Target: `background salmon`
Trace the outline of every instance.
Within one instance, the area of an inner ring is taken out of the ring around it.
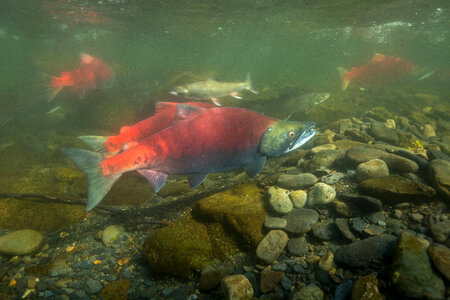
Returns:
[[[156,111],[154,115],[146,119],[131,126],[125,126],[121,128],[119,135],[106,137],[102,136],[80,136],[79,138],[86,142],[89,145],[97,152],[103,152],[113,154],[120,152],[127,144],[140,141],[161,130],[172,125],[177,109],[177,105],[181,103],[173,102],[158,102],[156,105]],[[216,105],[202,102],[188,102],[184,104],[206,109],[214,107]]]
[[[178,104],[175,119],[176,124],[154,134],[140,142],[136,146],[117,155],[105,158],[102,154],[79,149],[66,149],[62,150],[88,178],[88,199],[87,210],[92,209],[101,201],[114,183],[124,172],[136,170],[150,182],[155,192],[159,191],[166,181],[168,174],[188,174],[190,187],[195,188],[206,178],[209,173],[228,171],[245,167],[248,175],[253,176],[257,175],[264,165],[267,157],[275,157],[296,149],[305,143],[315,134],[314,123],[310,122],[281,121],[249,110],[238,108],[214,108],[203,110],[190,105]]]

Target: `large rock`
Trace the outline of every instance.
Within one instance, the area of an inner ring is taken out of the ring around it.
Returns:
[[[310,173],[304,173],[302,174],[293,175],[287,174],[283,174],[279,176],[277,185],[282,188],[295,190],[308,188],[309,187],[315,184],[318,180],[318,178],[314,175]]]
[[[372,260],[382,258],[387,256],[392,255],[394,246],[396,240],[395,236],[387,234],[383,234],[378,236],[372,237],[358,241],[352,243],[344,246],[338,250],[335,254],[335,258],[336,262],[344,264],[351,267],[363,267],[369,265]]]
[[[402,173],[414,173],[418,171],[419,167],[417,163],[409,159],[377,149],[374,149],[367,146],[363,146],[350,149],[346,152],[345,157],[349,164],[355,167],[362,163],[372,160],[377,159],[381,159],[386,163],[390,170],[396,171]]]
[[[265,195],[264,190],[259,188],[254,184],[245,184],[233,189],[227,190],[223,192],[212,195],[195,203],[192,210],[192,215],[198,220],[209,222],[218,222],[225,228],[230,231],[238,237],[240,246],[250,250],[255,249],[256,245],[263,239],[262,226],[266,218],[266,213],[264,207],[264,199]]]
[[[244,300],[248,300],[252,299],[253,295],[253,289],[251,284],[247,278],[244,275],[238,274],[236,275],[231,275],[226,277],[222,280],[221,287],[225,295],[225,299],[230,300],[240,299]]]
[[[437,189],[438,193],[448,201],[450,201],[450,161],[442,159],[435,159],[431,161],[430,166],[431,173],[430,175],[432,179],[434,187]]]
[[[43,241],[43,237],[41,233],[37,231],[30,229],[23,229],[25,230],[20,230],[9,233],[0,237],[0,253],[8,255],[25,255],[33,253],[39,249]]]
[[[401,296],[421,299],[425,298],[430,299],[444,299],[445,287],[443,280],[436,273],[433,269],[426,248],[425,244],[404,231],[400,236],[397,244],[395,248],[395,253],[392,265],[391,276],[391,282]]]
[[[377,159],[373,159],[375,160],[370,160],[366,162],[359,164],[356,169],[356,178],[358,182],[361,182],[369,178],[384,177],[389,175],[389,170],[386,164],[383,160]]]
[[[371,178],[364,181],[359,184],[359,187],[362,191],[383,201],[395,202],[399,202],[415,200],[419,201],[427,200],[435,196],[436,192],[433,188],[421,183],[415,182],[397,175],[392,175],[390,176],[375,178]]]
[[[382,141],[386,142],[390,144],[397,145],[398,143],[398,136],[396,132],[392,129],[387,127],[383,124],[378,122],[373,122],[372,124],[371,122],[370,132],[371,136],[375,138],[378,141]]]
[[[300,209],[295,209],[282,217],[287,220],[287,224],[284,230],[289,233],[299,235],[308,232],[313,224],[317,222],[319,216],[317,212],[311,209],[299,208]]]
[[[288,241],[288,236],[284,231],[278,230],[272,230],[262,239],[258,246],[256,250],[256,254],[258,258],[264,262],[264,263],[269,264],[273,263],[283,251]]]
[[[436,244],[432,244],[427,250],[428,253],[431,259],[436,267],[440,272],[443,276],[444,275],[447,280],[450,281],[450,249],[444,246],[445,245]]]

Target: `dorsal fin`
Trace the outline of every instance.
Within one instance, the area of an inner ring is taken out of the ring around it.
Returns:
[[[197,116],[203,112],[207,110],[207,109],[181,103],[177,105],[177,110],[174,119],[174,123],[178,122],[182,120],[189,119]]]
[[[166,113],[167,111],[171,111],[175,108],[176,110],[176,106],[181,103],[177,102],[157,102],[155,106],[155,115],[159,114],[160,113]]]

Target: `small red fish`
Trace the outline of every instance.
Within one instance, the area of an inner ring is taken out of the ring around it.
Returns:
[[[148,180],[155,192],[159,191],[167,180],[168,174],[187,174],[191,189],[197,187],[206,178],[209,173],[229,171],[245,167],[248,176],[256,176],[264,166],[267,157],[279,156],[298,148],[312,138],[315,134],[314,123],[277,120],[262,114],[241,108],[221,107],[205,109],[183,104],[178,104],[174,124],[140,141],[133,147],[114,156],[105,157],[103,154],[79,149],[62,149],[62,152],[68,156],[78,168],[84,172],[88,178],[88,197],[87,210],[94,208],[102,199],[123,173],[136,170]]]
[[[158,102],[156,105],[156,111],[154,115],[134,125],[121,127],[119,135],[106,137],[102,136],[81,136],[79,137],[94,149],[94,151],[112,154],[116,154],[122,150],[126,150],[137,144],[138,141],[142,140],[163,129],[172,125],[177,109],[178,102]],[[216,107],[215,105],[202,102],[188,102],[184,104],[206,109]]]
[[[59,77],[52,77],[50,84],[52,94],[50,99],[53,99],[62,88],[69,87],[82,98],[83,98],[87,90],[91,90],[110,87],[114,79],[114,73],[108,65],[104,63],[101,59],[93,57],[87,54],[81,54],[80,59],[80,66],[72,71],[63,71]]]
[[[392,82],[403,78],[411,73],[415,66],[410,62],[402,58],[398,57],[387,56],[380,54],[374,54],[370,63],[357,67],[353,67],[352,70],[348,71],[343,68],[338,67],[342,83],[342,89],[345,90],[350,82],[352,81],[362,85],[365,84],[380,84]]]

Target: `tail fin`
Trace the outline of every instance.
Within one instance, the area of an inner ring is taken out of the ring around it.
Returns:
[[[51,102],[59,92],[62,88],[62,86],[60,86],[53,84],[53,82],[57,77],[41,72],[40,73],[42,74],[43,78],[42,80],[45,81],[44,85],[46,86],[46,97],[48,102]]]
[[[342,88],[343,92],[347,88],[350,81],[351,80],[345,79],[345,75],[346,75],[348,71],[345,69],[340,67],[336,68],[338,69],[342,84]]]
[[[99,152],[104,154],[109,152],[105,145],[105,143],[108,139],[108,137],[104,136],[79,136],[78,138],[82,140],[92,148],[95,152]]]
[[[253,87],[252,82],[250,77],[250,73],[247,73],[246,81],[248,84],[247,88],[245,89],[247,89],[251,92],[255,94],[259,94]]]
[[[69,157],[72,161],[88,178],[88,187],[87,191],[88,199],[86,210],[89,211],[93,209],[104,197],[116,181],[120,178],[121,174],[110,177],[104,177],[100,168],[100,164],[104,158],[101,154],[85,150],[73,148],[66,148],[61,150],[65,155]]]

